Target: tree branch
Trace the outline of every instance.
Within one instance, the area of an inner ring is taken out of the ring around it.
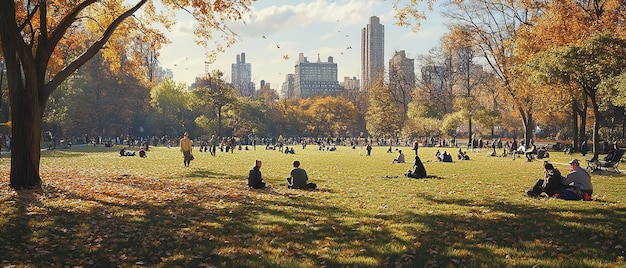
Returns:
[[[51,94],[63,81],[95,55],[108,41],[117,28],[124,20],[132,15],[148,1],[146,0],[141,0],[137,4],[114,20],[105,31],[99,40],[90,46],[84,53],[62,70],[46,85],[44,91],[40,96],[44,100],[48,98]],[[96,0],[89,0],[92,2]]]

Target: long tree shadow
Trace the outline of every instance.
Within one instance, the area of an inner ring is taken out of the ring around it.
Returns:
[[[485,262],[495,267],[511,266],[510,259],[527,260],[513,266],[527,267],[554,264],[554,258],[561,258],[561,267],[589,267],[612,263],[625,253],[617,246],[625,240],[626,210],[621,207],[576,206],[551,210],[536,206],[498,202],[484,202],[477,204],[472,200],[451,197],[443,199],[422,192],[416,195],[434,206],[458,207],[462,213],[429,213],[411,209],[384,214],[349,209],[319,198],[322,193],[279,190],[253,191],[218,180],[213,183],[202,181],[181,185],[165,180],[156,185],[131,178],[102,178],[95,182],[105,186],[118,183],[126,187],[119,192],[112,190],[89,194],[48,184],[42,191],[21,191],[11,200],[15,205],[0,233],[0,252],[3,265],[46,267],[73,266],[121,267],[140,266],[176,266],[189,267],[212,266],[269,267],[387,267],[391,266],[418,267],[458,266],[479,267]],[[137,197],[131,193],[153,191],[154,197]],[[173,191],[175,195],[165,197],[165,191]]]

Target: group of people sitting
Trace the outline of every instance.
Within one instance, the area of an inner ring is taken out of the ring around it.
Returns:
[[[523,141],[520,144],[520,145],[516,150],[512,152],[513,156],[513,160],[515,160],[517,155],[525,155],[525,158],[526,156],[528,162],[532,161],[533,159],[533,154],[535,150],[534,144],[530,143],[530,146],[526,147]]]
[[[296,160],[292,163],[294,168],[291,172],[290,175],[287,179],[287,187],[290,189],[308,189],[312,190],[317,188],[317,184],[308,182],[308,176],[305,169],[300,168],[300,162]],[[260,169],[262,165],[262,160],[255,160],[255,164],[253,168],[249,171],[248,182],[248,187],[256,189],[260,189],[267,188],[266,183],[263,181]]]
[[[545,177],[537,181],[537,182],[532,189],[527,190],[527,195],[531,197],[540,197],[544,192],[549,197],[558,198],[568,200],[591,200],[593,192],[593,188],[590,175],[586,170],[580,167],[580,162],[576,159],[569,161],[570,167],[568,174],[566,176],[562,176],[561,172],[550,163],[546,161],[544,164],[544,171]]]
[[[133,151],[125,150],[127,149],[123,148],[119,151],[120,156],[136,156],[136,153]],[[139,152],[139,156],[142,157],[147,157],[145,150],[142,147]]]
[[[442,153],[438,150],[435,155],[435,156],[439,161],[444,162],[453,162],[451,155],[445,151]]]

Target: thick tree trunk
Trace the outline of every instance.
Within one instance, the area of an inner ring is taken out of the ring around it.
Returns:
[[[524,135],[525,143],[527,147],[530,146],[530,142],[532,138],[533,140],[534,134],[534,124],[533,117],[531,112],[527,112],[526,115],[526,119],[524,123],[524,130],[525,128]]]
[[[11,167],[10,182],[10,186],[16,189],[27,189],[39,187],[41,184],[41,179],[39,175],[41,131],[41,126],[43,113],[43,109],[37,100],[37,88],[25,88],[18,90],[13,90],[10,99],[12,126],[11,132],[12,136]],[[34,87],[33,84],[28,86]]]

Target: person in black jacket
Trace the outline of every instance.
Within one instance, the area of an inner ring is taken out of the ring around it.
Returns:
[[[260,160],[255,160],[255,166],[250,170],[248,180],[248,186],[252,188],[257,189],[266,188],[266,184],[262,180],[262,176],[260,170],[260,169],[262,165],[262,161]]]
[[[562,184],[562,179],[563,177],[558,169],[554,167],[550,162],[544,161],[544,170],[545,178],[537,181],[533,188],[527,191],[527,195],[531,197],[538,197],[545,192],[549,197],[553,197],[562,190],[568,186]]]

